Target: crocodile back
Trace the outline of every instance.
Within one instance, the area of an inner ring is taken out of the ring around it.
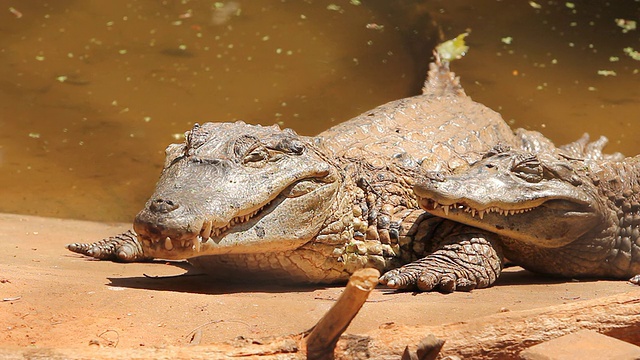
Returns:
[[[349,159],[368,163],[376,167],[380,167],[390,163],[398,163],[404,167],[424,171],[441,171],[450,172],[477,160],[492,147],[498,143],[519,147],[520,141],[498,113],[462,94],[448,94],[440,95],[426,94],[390,102],[333,127],[318,135],[322,144],[338,158]]]

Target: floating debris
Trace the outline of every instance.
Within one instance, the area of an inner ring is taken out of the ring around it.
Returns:
[[[635,60],[640,61],[640,52],[635,50],[634,49],[630,47],[627,47],[623,49],[623,52]]]
[[[541,5],[533,1],[529,1],[529,4],[532,8],[537,9],[541,9],[542,7]]]
[[[372,29],[374,30],[383,31],[384,29],[384,25],[382,25],[374,23],[370,23],[366,25],[367,30],[368,29]]]
[[[440,44],[436,48],[436,50],[442,60],[450,62],[451,61],[462,58],[465,55],[469,48],[465,43],[464,38],[470,34],[464,33],[459,35],[455,38],[444,42]]]
[[[501,42],[508,45],[512,44],[513,38],[509,36],[507,37],[505,37],[501,38]]]
[[[241,8],[239,3],[234,1],[225,2],[218,2],[214,3],[212,16],[211,19],[211,25],[222,25],[226,23],[230,20],[232,16],[239,16],[241,13]]]
[[[618,74],[615,71],[611,70],[598,70],[597,73],[598,75],[605,76],[615,76]]]
[[[9,12],[10,12],[18,19],[22,18],[23,14],[19,11],[13,7],[9,7]]]
[[[626,33],[630,31],[636,30],[637,25],[636,21],[632,20],[620,19],[615,19],[615,24],[621,28],[622,28],[622,33]]]
[[[185,13],[180,14],[178,17],[180,19],[187,19],[192,17],[193,15],[192,9],[188,9]]]

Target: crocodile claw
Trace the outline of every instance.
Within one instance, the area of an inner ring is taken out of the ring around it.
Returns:
[[[67,244],[66,248],[73,252],[89,256],[97,259],[124,262],[131,262],[149,260],[150,258],[145,256],[139,241],[135,232],[130,231],[104,239],[94,243],[75,243]]]
[[[501,264],[502,256],[498,253],[489,240],[479,234],[458,234],[449,238],[439,249],[423,258],[386,273],[380,278],[380,283],[396,289],[417,289],[421,291],[429,291],[436,290],[447,293],[455,291],[470,291],[474,289],[487,287],[494,283],[501,271]]]
[[[438,290],[445,293],[449,293],[455,291],[470,291],[478,287],[476,282],[463,277],[457,277],[454,271],[448,272],[441,268],[436,270],[429,270],[429,265],[416,263],[408,264],[413,265],[395,269],[383,275],[380,279],[380,283],[395,289],[417,289],[421,291],[427,291]]]

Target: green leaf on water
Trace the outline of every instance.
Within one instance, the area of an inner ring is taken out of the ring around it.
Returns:
[[[465,55],[469,48],[466,44],[464,38],[470,34],[464,33],[459,35],[455,38],[444,42],[440,44],[435,48],[441,60],[449,62],[461,58]]]

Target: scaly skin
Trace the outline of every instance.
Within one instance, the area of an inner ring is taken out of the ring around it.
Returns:
[[[588,142],[584,138],[563,150],[534,153],[502,147],[488,153],[486,157],[456,176],[446,175],[429,179],[416,185],[415,192],[422,208],[437,216],[495,233],[499,237],[493,247],[502,251],[508,259],[532,271],[568,277],[590,277],[628,279],[634,277],[633,282],[638,283],[640,271],[640,156],[620,160],[619,154],[611,156],[602,155],[599,149],[605,144],[605,138],[590,144],[590,148],[577,146]]]
[[[514,133],[497,113],[467,97],[447,64],[433,63],[422,95],[390,102],[313,137],[299,136],[290,130],[240,123],[206,123],[187,132],[185,143],[169,145],[164,168],[154,193],[134,221],[135,235],[125,235],[91,244],[69,244],[69,250],[98,258],[127,261],[156,258],[185,259],[219,277],[331,283],[345,281],[352,272],[363,267],[375,267],[385,273],[380,282],[394,288],[439,289],[443,291],[464,290],[491,285],[501,270],[501,253],[494,248],[497,236],[493,233],[431,216],[420,209],[412,190],[416,179],[426,172],[438,171],[447,174],[467,167],[498,142],[522,149],[546,149],[554,146],[538,133],[520,130]]]

